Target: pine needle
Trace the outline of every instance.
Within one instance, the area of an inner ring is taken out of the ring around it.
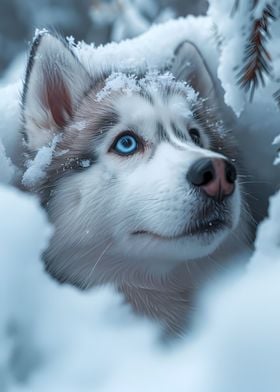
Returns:
[[[277,105],[280,111],[280,89],[279,89],[273,94],[273,98],[274,98]]]

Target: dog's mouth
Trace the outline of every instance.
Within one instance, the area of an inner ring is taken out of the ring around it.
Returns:
[[[167,235],[156,233],[152,231],[148,230],[139,230],[132,232],[132,236],[147,236],[155,238],[155,239],[172,241],[173,240],[177,240],[188,237],[193,237],[212,236],[224,229],[228,228],[229,230],[231,227],[231,223],[225,219],[217,218],[218,219],[207,220],[209,221],[198,222],[194,224],[190,223],[182,233],[174,235]]]

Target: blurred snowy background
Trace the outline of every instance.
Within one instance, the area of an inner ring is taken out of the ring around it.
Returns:
[[[78,40],[83,40],[97,44],[104,44],[112,40],[117,41],[126,38],[131,38],[144,32],[154,22],[161,22],[179,16],[205,14],[208,6],[207,0],[89,0],[0,0],[0,75],[8,71],[9,67],[13,61],[12,71],[19,68],[26,51],[27,45],[33,35],[36,28],[50,28],[56,30],[64,36],[73,36]]]
[[[0,0],[0,11],[0,218],[0,392],[114,392],[118,391],[179,392],[280,392],[280,208],[280,167],[277,152],[280,146],[280,104],[280,42],[279,3],[272,0],[245,1],[227,0],[194,1],[140,0],[93,1],[85,0]],[[85,294],[68,286],[60,286],[45,274],[40,259],[40,253],[45,248],[52,231],[45,214],[34,197],[23,194],[11,186],[12,180],[18,173],[19,99],[28,46],[36,28],[54,28],[65,36],[74,36],[76,41],[95,42],[95,47],[82,43],[73,48],[90,72],[110,59],[133,65],[144,62],[153,67],[169,60],[176,45],[184,39],[192,39],[200,48],[207,60],[214,75],[224,88],[224,100],[238,116],[236,132],[248,171],[259,178],[259,183],[253,183],[251,189],[257,209],[261,199],[275,193],[270,202],[269,216],[259,227],[254,253],[248,256],[248,266],[241,276],[233,273],[201,296],[201,308],[185,338],[167,346],[160,344],[160,331],[148,322],[135,317],[110,288],[97,289]],[[147,30],[154,23],[169,21],[130,41],[97,47],[101,43],[135,37]],[[259,51],[253,52],[255,41],[261,42],[270,55],[261,58]],[[249,100],[248,91],[252,91],[255,76],[257,80],[253,102]],[[176,21],[174,17],[189,15],[207,15],[200,17],[192,16]],[[237,84],[237,73],[241,75]]]

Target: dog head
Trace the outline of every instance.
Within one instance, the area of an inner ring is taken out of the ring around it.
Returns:
[[[76,57],[62,41],[49,34],[44,34],[36,38],[31,51],[23,97],[23,122],[26,150],[32,163],[23,177],[24,184],[38,194],[54,225],[55,232],[44,257],[47,268],[56,278],[84,287],[103,282],[140,281],[142,276],[161,277],[178,264],[203,257],[212,253],[237,226],[240,218],[241,197],[238,182],[238,168],[234,166],[236,150],[230,133],[224,129],[217,109],[218,101],[212,79],[205,63],[197,48],[188,41],[177,47],[169,74],[163,71],[134,74],[114,71],[90,75]]]

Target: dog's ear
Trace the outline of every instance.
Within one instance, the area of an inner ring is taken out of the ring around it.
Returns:
[[[198,49],[192,42],[188,41],[184,41],[177,47],[174,53],[174,59],[171,71],[177,80],[182,80],[186,82],[193,87],[195,91],[199,93],[199,97],[211,101],[217,99],[217,95],[214,82],[212,78],[211,74],[205,61],[203,57]]]
[[[91,78],[83,66],[72,52],[62,40],[48,33],[43,33],[36,38],[31,49],[25,80],[22,104],[23,110],[23,118],[24,134],[27,146],[30,151],[36,151],[41,147],[49,143],[53,138],[56,133],[61,132],[65,125],[73,115],[77,106],[86,92],[90,89],[92,82]]]

